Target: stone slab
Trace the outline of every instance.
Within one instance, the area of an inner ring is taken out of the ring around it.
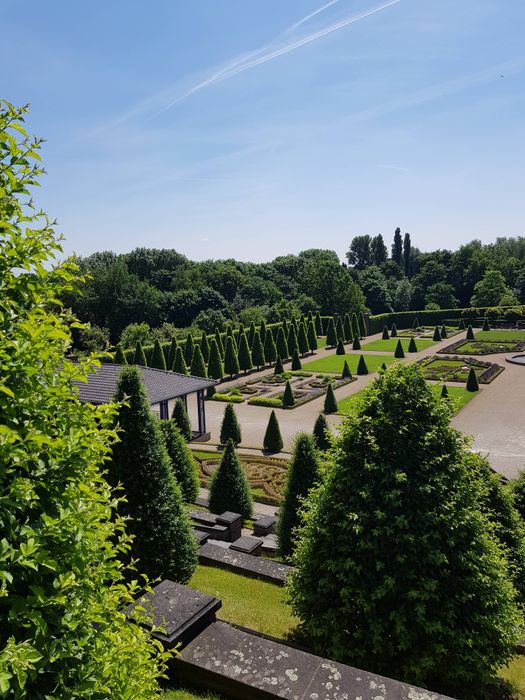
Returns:
[[[284,585],[287,577],[292,569],[290,566],[266,559],[235,551],[230,548],[226,549],[209,542],[198,549],[199,562],[204,565],[213,566],[226,569],[249,577],[267,581],[279,585]]]
[[[279,548],[278,537],[274,534],[270,534],[262,538],[262,551],[274,554],[278,552]]]
[[[230,544],[230,549],[239,552],[243,552],[249,554],[253,556],[259,556],[263,543],[262,539],[256,537],[250,536],[244,536],[240,537]]]
[[[206,544],[209,538],[209,534],[194,528],[192,528],[192,532],[199,546]]]
[[[230,530],[228,527],[220,525],[209,525],[204,523],[198,522],[194,522],[193,525],[194,529],[195,529],[208,534],[211,538],[219,540],[225,540],[229,541],[230,534]]]
[[[453,700],[442,695],[344,665],[336,663],[245,630],[235,628],[224,622],[218,621],[211,624],[187,646],[175,663],[176,676],[183,682],[201,685],[232,698],[243,700],[263,700],[275,698],[284,698],[290,700]]]
[[[220,524],[227,525],[232,525],[240,523],[242,524],[242,514],[227,511],[217,516],[216,517],[216,522]]]
[[[136,605],[142,606],[151,620],[151,624],[143,624],[149,629],[156,627],[161,627],[163,631],[153,631],[152,636],[160,640],[166,647],[170,648],[179,643],[185,644],[190,641],[208,625],[215,620],[215,613],[221,606],[221,600],[168,580],[164,580],[148,593],[138,599],[137,603],[128,606],[127,613],[128,617],[134,618],[133,612]]]
[[[206,511],[196,510],[190,510],[189,513],[191,519],[197,522],[213,525],[216,524],[216,515],[210,513]]]
[[[272,516],[262,516],[253,522],[253,529],[255,536],[263,537],[273,532],[276,521],[276,518]]]

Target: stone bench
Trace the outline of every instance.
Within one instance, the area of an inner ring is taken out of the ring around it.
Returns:
[[[194,528],[192,528],[192,532],[199,546],[206,544],[209,538],[209,534],[207,533]]]
[[[190,519],[194,522],[194,528],[207,533],[211,538],[219,540],[224,540],[232,542],[240,538],[242,534],[242,517],[240,514],[227,511],[219,515],[199,510],[189,510]]]
[[[221,621],[212,623],[184,649],[174,664],[174,672],[179,682],[200,686],[238,700],[256,700],[282,698],[297,700],[452,700],[436,693],[335,662],[278,642],[256,633],[239,629]]]
[[[264,537],[272,533],[276,522],[276,518],[274,516],[262,515],[253,520],[253,527],[254,535],[258,537]]]
[[[198,555],[200,564],[226,569],[239,574],[277,584],[283,586],[292,568],[285,564],[235,551],[230,548],[224,548],[208,542],[199,549]]]
[[[261,552],[263,541],[259,538],[248,536],[242,536],[230,544],[230,549],[239,552],[249,554],[253,556],[259,556]]]

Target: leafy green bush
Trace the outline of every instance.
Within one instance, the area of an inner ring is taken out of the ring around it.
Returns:
[[[468,446],[463,437],[449,426],[450,409],[426,383],[419,366],[394,365],[371,384],[357,410],[344,423],[321,484],[309,495],[306,517],[297,542],[294,560],[296,567],[289,580],[289,592],[294,612],[301,618],[301,633],[318,654],[468,700],[484,698],[498,668],[512,657],[522,621],[504,557],[494,537],[491,524],[480,506],[478,483],[468,464]]]
[[[159,425],[176,479],[180,487],[184,501],[192,504],[199,495],[199,479],[194,460],[192,454],[175,422],[172,420],[160,420]]]
[[[295,531],[300,521],[299,509],[316,481],[319,474],[319,460],[314,437],[304,433],[296,435],[292,457],[289,466],[282,504],[280,508],[277,526],[277,531],[280,554],[287,559],[292,553],[295,539]]]
[[[248,404],[261,406],[281,408],[283,407],[283,403],[281,399],[264,397],[260,396],[261,397],[253,397],[248,400]]]
[[[252,511],[252,502],[250,490],[246,474],[236,453],[233,440],[228,440],[219,466],[213,476],[210,487],[209,506],[211,512],[219,514],[228,511],[240,513],[244,519],[251,517]]]
[[[150,700],[158,695],[158,679],[166,660],[141,627],[129,624],[121,612],[138,593],[137,584],[127,585],[119,559],[127,557],[131,545],[122,519],[116,511],[116,496],[103,477],[104,466],[116,437],[113,427],[116,407],[111,405],[88,407],[77,399],[74,381],[83,380],[99,364],[92,359],[72,363],[63,357],[72,345],[70,326],[74,319],[55,301],[64,294],[76,293],[82,280],[75,264],[55,262],[63,253],[45,216],[21,203],[43,172],[39,164],[40,140],[27,137],[22,125],[25,108],[18,109],[4,102],[0,103],[0,320],[0,425],[0,603],[0,696],[12,698],[81,698],[112,697],[124,700]]]
[[[239,404],[244,402],[244,397],[233,394],[229,392],[225,393],[215,392],[210,398],[215,401],[222,402],[226,402]]]
[[[223,419],[220,432],[220,441],[224,446],[230,439],[237,446],[241,441],[241,429],[236,416],[235,411],[231,403],[229,403],[225,408]]]

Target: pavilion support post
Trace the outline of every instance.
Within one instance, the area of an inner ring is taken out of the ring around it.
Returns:
[[[206,431],[205,405],[204,396],[204,390],[197,391],[197,398],[198,420],[198,425],[199,435],[203,435]]]

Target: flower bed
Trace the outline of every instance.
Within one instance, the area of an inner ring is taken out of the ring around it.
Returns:
[[[521,351],[525,349],[525,341],[498,341],[470,340],[462,339],[438,351],[438,353],[449,354],[455,352],[460,352],[461,354],[476,355],[483,355],[504,353]]]
[[[440,357],[436,355],[422,359],[417,363],[422,366],[426,380],[461,382],[466,382],[471,366],[475,370],[479,383],[487,384],[494,380],[505,368],[493,363],[475,359],[456,356],[448,357]]]

